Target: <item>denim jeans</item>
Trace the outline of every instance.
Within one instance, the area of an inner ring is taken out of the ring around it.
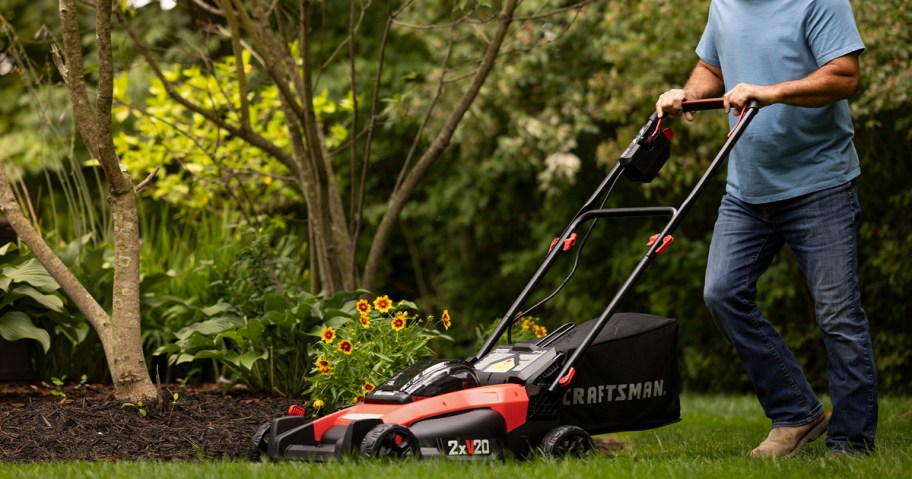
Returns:
[[[756,283],[785,243],[794,253],[815,302],[816,317],[828,356],[828,381],[833,410],[828,427],[826,445],[833,450],[869,450],[873,448],[878,413],[876,373],[867,318],[861,306],[857,274],[857,221],[860,210],[854,182],[843,185],[792,199],[766,204],[747,204],[729,195],[723,197],[711,244],[705,282],[704,299],[717,325],[734,346],[753,383],[758,398],[773,427],[805,425],[820,415],[823,408],[793,355],[778,332],[768,321],[756,304]]]

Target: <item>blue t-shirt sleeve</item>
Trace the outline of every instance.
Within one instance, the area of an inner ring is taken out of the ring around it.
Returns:
[[[709,17],[701,38],[696,48],[696,52],[699,57],[706,62],[716,67],[720,67],[721,63],[717,49],[715,40],[716,28],[717,28],[713,9],[714,5],[710,5]]]
[[[846,0],[811,1],[805,25],[805,30],[807,37],[807,42],[810,47],[819,67],[834,59],[850,53],[863,50],[864,46],[856,25],[850,3]]]

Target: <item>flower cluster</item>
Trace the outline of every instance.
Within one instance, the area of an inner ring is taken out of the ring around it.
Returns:
[[[339,311],[342,315],[333,317],[319,327],[320,341],[315,344],[312,353],[317,357],[309,379],[311,386],[308,392],[315,403],[319,401],[327,412],[345,404],[362,402],[375,388],[377,384],[410,364],[429,357],[432,352],[428,344],[432,340],[449,338],[436,329],[439,324],[445,330],[452,326],[452,320],[448,310],[444,310],[438,322],[431,316],[422,317],[414,312],[418,309],[415,304],[407,301],[394,302],[385,294],[370,300],[364,298],[344,304]]]
[[[523,319],[521,326],[522,331],[531,331],[537,338],[541,338],[547,335],[547,328],[543,325],[537,324],[537,319],[533,317],[528,317]]]

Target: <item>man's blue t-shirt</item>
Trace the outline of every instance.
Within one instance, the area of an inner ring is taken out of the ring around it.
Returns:
[[[864,49],[848,0],[712,0],[708,22],[696,52],[706,62],[722,69],[725,92],[739,83],[766,85],[804,78],[831,60]],[[758,204],[788,199],[843,184],[860,174],[859,160],[853,144],[854,130],[847,101],[843,100],[825,107],[807,108],[777,104],[762,108],[749,126],[731,154],[728,169],[727,192],[745,202]],[[736,119],[733,115],[730,120],[732,127]]]

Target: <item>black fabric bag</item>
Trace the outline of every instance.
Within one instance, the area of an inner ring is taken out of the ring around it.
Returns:
[[[678,326],[676,320],[647,314],[631,313],[618,313],[611,318],[593,343],[576,364],[576,374],[561,398],[560,423],[580,426],[593,435],[616,431],[649,429],[680,421],[680,381],[677,363],[677,342]],[[573,352],[594,325],[594,319],[574,328],[553,345],[558,351]]]

